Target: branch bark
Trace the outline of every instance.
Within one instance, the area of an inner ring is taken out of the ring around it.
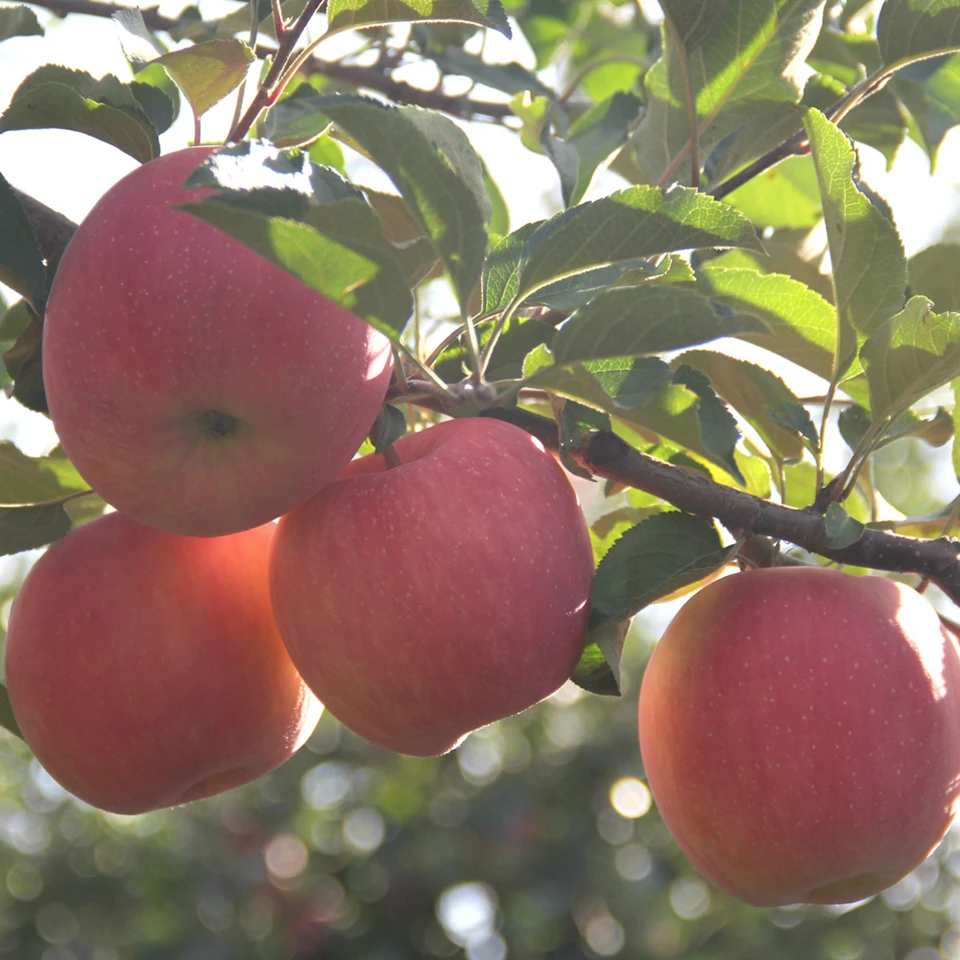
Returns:
[[[435,90],[424,90],[394,79],[387,73],[374,67],[365,67],[328,62],[314,56],[303,69],[305,73],[319,75],[377,92],[397,103],[410,104],[440,111],[462,119],[481,118],[499,121],[513,114],[508,104],[473,100],[464,96],[451,96]],[[47,9],[61,17],[71,13],[103,17],[110,17],[130,6],[97,0],[30,0],[31,5]],[[140,9],[149,30],[167,33],[188,27],[191,23],[160,14],[157,7]],[[255,52],[261,59],[276,53],[276,48],[258,45]]]
[[[743,533],[784,540],[835,562],[892,572],[916,573],[935,583],[960,606],[960,541],[950,538],[922,540],[868,528],[854,545],[838,550],[828,546],[824,517],[812,508],[799,509],[775,503],[714,482],[697,473],[661,461],[636,450],[612,432],[600,431],[588,434],[577,449],[570,451],[576,461],[593,475],[645,491],[685,511],[719,520],[724,526]],[[525,411],[494,409],[483,414],[514,422],[538,438],[547,449],[559,450],[559,437],[556,422]]]

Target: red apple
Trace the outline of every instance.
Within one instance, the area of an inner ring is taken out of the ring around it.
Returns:
[[[451,749],[470,731],[532,705],[558,688],[571,674],[583,647],[593,566],[589,536],[577,498],[561,468],[529,434],[507,423],[486,419],[448,421],[402,438],[393,447],[402,464],[388,470],[382,455],[353,461],[339,478],[280,522],[271,563],[271,587],[280,633],[305,681],[342,723],[374,743],[408,755],[436,755]]]
[[[28,574],[12,606],[6,645],[6,678],[13,709],[26,741],[44,767],[63,787],[95,807],[130,814],[204,798],[257,778],[285,761],[311,733],[323,709],[300,679],[279,637],[269,598],[268,559],[275,523],[223,538],[187,538],[155,531],[114,513],[81,526],[53,545]]]
[[[876,894],[912,871],[936,847],[951,824],[960,789],[960,655],[929,603],[913,589],[887,578],[854,576],[819,568],[777,568],[739,574],[713,582],[684,605],[659,641],[643,678],[639,708],[640,740],[645,770],[662,818],[696,868],[714,884],[741,900],[757,905],[850,902]]]
[[[53,283],[44,324],[43,371],[49,409],[63,447],[83,477],[103,498],[136,520],[172,533],[203,536],[223,535],[265,523],[309,498],[347,464],[368,432],[383,400],[393,363],[389,341],[356,316],[217,229],[172,205],[200,199],[211,191],[183,190],[181,184],[211,150],[197,147],[166,155],[137,169],[108,191],[81,225],[66,250]]]

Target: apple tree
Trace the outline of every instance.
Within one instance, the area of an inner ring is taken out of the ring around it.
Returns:
[[[635,737],[636,685],[649,649],[637,628],[654,605],[735,568],[817,565],[902,579],[935,601],[946,658],[960,633],[960,545],[950,536],[960,511],[954,394],[960,381],[960,298],[949,231],[908,258],[893,209],[863,176],[860,155],[878,151],[892,168],[911,150],[935,165],[960,119],[960,0],[662,0],[656,3],[466,0],[366,4],[336,0],[145,10],[90,0],[0,5],[0,50],[42,46],[77,21],[107,20],[127,65],[113,74],[48,62],[16,78],[0,118],[0,147],[46,129],[94,139],[142,166],[191,144],[217,146],[183,181],[179,212],[243,246],[242,275],[269,266],[298,289],[362,320],[393,364],[368,415],[338,414],[357,446],[396,468],[405,438],[451,420],[499,419],[530,434],[577,480],[596,565],[578,647],[557,700],[473,735],[456,753],[423,765],[384,754],[324,718],[314,741],[268,781],[197,813],[149,814],[142,835],[75,807],[10,737],[38,824],[63,807],[61,832],[119,852],[115,878],[137,887],[148,877],[124,857],[164,857],[208,829],[196,866],[159,866],[151,897],[179,897],[177,875],[214,885],[199,920],[208,935],[240,930],[250,956],[349,956],[352,936],[388,957],[466,949],[467,955],[751,955],[807,956],[817,948],[839,958],[957,947],[951,839],[894,894],[847,914],[782,909],[765,916],[710,893],[652,818]],[[7,409],[50,415],[70,449],[51,360],[57,297],[70,308],[97,256],[57,287],[70,267],[76,225],[0,170],[0,278],[8,295],[0,328]],[[0,552],[12,557],[69,540],[71,528],[94,523],[119,496],[63,446],[30,456],[7,439],[0,446]],[[258,324],[229,317],[205,358],[212,369],[250,342],[265,360],[234,392],[255,397],[263,384],[293,399],[285,419],[315,420],[295,390],[312,369],[334,393],[351,391],[333,346],[320,367],[299,347],[280,358],[270,316]],[[57,370],[82,371],[86,384],[62,408],[80,431],[104,411],[94,388],[107,337],[56,340]],[[91,950],[66,882],[30,928],[11,919],[16,941]],[[188,923],[143,923],[166,949],[198,939]],[[174,479],[151,494],[166,517],[184,515],[188,501]],[[29,905],[41,870],[7,874],[12,898]],[[400,586],[423,560],[409,541],[390,558]],[[545,186],[541,215],[517,222],[517,198]],[[417,651],[416,683],[429,682],[444,649]],[[443,529],[456,567],[457,528],[477,521],[461,506]],[[570,853],[593,827],[617,854]],[[486,919],[473,934],[455,921],[456,895]],[[245,845],[260,850],[258,874],[229,876]],[[126,469],[129,444],[115,443],[101,458],[109,475]],[[75,876],[111,877],[108,853],[80,864]],[[430,859],[421,849],[439,829],[453,846]],[[545,853],[515,866],[497,843]],[[232,434],[236,419],[214,408],[205,425]],[[485,481],[463,470],[472,498],[484,504]],[[0,724],[21,733],[4,688]],[[890,910],[917,908],[911,927],[897,926]],[[14,560],[7,593],[12,600],[25,567]],[[155,438],[145,435],[132,467],[142,467]],[[442,564],[432,566],[434,591],[447,590]],[[650,908],[645,919],[631,915],[631,894]],[[110,948],[132,943],[108,923]],[[132,203],[123,212],[135,234],[139,209]],[[904,486],[904,473],[940,481]],[[190,353],[188,323],[176,347]],[[389,524],[391,501],[376,507]]]

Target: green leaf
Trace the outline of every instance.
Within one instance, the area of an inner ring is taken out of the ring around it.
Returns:
[[[838,550],[851,546],[861,538],[865,529],[864,524],[854,519],[837,503],[831,503],[828,507],[825,514],[825,533],[827,544],[831,549]]]
[[[929,298],[937,309],[943,311],[960,311],[960,244],[952,243],[940,243],[922,250],[909,261],[909,280],[911,296],[920,294]]]
[[[268,111],[258,125],[258,134],[266,138],[278,147],[284,148],[308,145],[319,138],[330,128],[332,121],[319,111],[318,102],[322,99],[322,95],[306,82],[295,89],[291,94],[283,98]]]
[[[699,581],[730,560],[737,548],[723,546],[713,523],[684,513],[668,511],[653,516],[627,531],[612,546],[598,566],[591,593],[591,615],[593,619],[618,622],[630,618],[648,604],[680,588]]]
[[[915,437],[934,447],[944,446],[954,435],[953,417],[941,406],[932,418],[922,419],[909,410],[900,415],[884,432],[882,440],[872,449],[879,449],[904,437]],[[838,427],[843,439],[852,450],[857,449],[873,422],[870,412],[860,405],[856,404],[843,409],[838,418]]]
[[[784,274],[764,273],[747,267],[721,267],[708,263],[697,270],[697,285],[705,295],[738,311],[763,320],[767,330],[763,333],[745,332],[738,334],[739,338],[765,348],[827,379],[831,376],[836,337],[836,316],[832,305],[804,284]]]
[[[521,270],[524,262],[523,253],[526,244],[544,221],[526,224],[518,230],[500,239],[491,249],[484,262],[481,284],[483,309],[483,313],[491,313],[510,302],[518,294]]]
[[[317,107],[363,149],[389,176],[420,222],[450,274],[459,303],[465,305],[479,280],[487,245],[486,225],[491,215],[491,203],[485,187],[483,165],[466,136],[453,122],[437,113],[415,107],[395,108],[365,97],[349,95],[332,95],[319,100]]]
[[[14,344],[3,354],[2,359],[7,373],[14,382],[13,397],[30,410],[46,414],[48,410],[42,376],[42,322],[34,315]]]
[[[484,301],[487,311],[503,307],[515,296],[528,294],[554,280],[619,262],[635,262],[645,257],[687,249],[741,247],[762,252],[762,245],[752,225],[736,210],[697,191],[681,187],[666,191],[639,185],[616,193],[601,200],[582,204],[537,224],[528,226],[495,247],[497,284],[486,284]],[[499,297],[489,295],[496,288]]]
[[[565,453],[576,448],[589,433],[597,431],[612,431],[612,424],[607,414],[572,400],[559,400],[559,409],[556,417],[559,429],[561,453]]]
[[[623,262],[591,270],[549,283],[527,297],[527,303],[543,305],[560,312],[569,314],[584,306],[599,295],[614,288],[635,288],[649,280],[665,276],[658,267],[654,267],[645,258]],[[691,270],[686,280],[693,281],[693,275]],[[676,261],[671,258],[667,269]],[[686,261],[678,261],[685,265]]]
[[[384,404],[375,424],[376,430],[376,438],[373,452],[380,455],[407,432],[407,422],[402,410],[390,404]]]
[[[219,203],[215,196],[200,203],[186,204],[181,207],[234,237],[274,263],[292,273],[309,286],[343,306],[391,338],[397,338],[412,310],[412,300],[407,282],[398,264],[372,235],[366,242],[362,236],[336,234],[336,216],[329,217],[329,234],[324,233],[305,224]]]
[[[44,36],[44,31],[32,9],[22,5],[0,7],[0,42],[14,37],[25,36]]]
[[[412,311],[412,298],[405,271],[404,255],[416,249],[396,247],[386,239],[379,217],[360,192],[331,169],[312,164],[306,153],[285,154],[254,140],[224,148],[206,160],[186,181],[188,187],[221,187],[219,193],[183,208],[206,220],[252,248],[395,339]],[[240,189],[222,189],[225,184]]]
[[[257,58],[246,42],[235,39],[218,39],[198,43],[184,49],[167,53],[153,61],[163,67],[183,92],[197,117],[201,116],[235,90],[246,78],[250,64]]]
[[[6,180],[0,174],[0,281],[17,292],[38,312],[43,311],[47,290],[47,283],[43,257],[36,234],[19,200]]]
[[[561,181],[561,190],[565,206],[570,207],[579,203],[588,188],[596,170],[626,143],[630,131],[640,113],[643,102],[631,94],[618,91],[608,100],[591,108],[573,125],[568,136],[562,142],[548,135],[541,142],[545,152],[557,168]],[[558,145],[562,146],[572,162],[568,164],[559,161]]]
[[[663,0],[662,56],[645,77],[648,96],[646,112],[632,140],[636,153],[636,165],[647,183],[659,183],[664,177],[690,182],[690,136],[688,76],[692,85],[700,163],[722,144],[724,153],[737,155],[731,167],[750,161],[800,126],[792,107],[800,101],[805,60],[820,30],[823,0],[727,0],[723,3],[697,3],[692,0]]]
[[[908,110],[914,122],[909,134],[927,151],[935,168],[939,150],[948,131],[960,122],[960,54],[913,64],[901,70],[888,85]]]
[[[763,325],[747,317],[734,314],[708,299],[688,284],[661,284],[649,283],[642,286],[612,290],[597,297],[576,311],[558,331],[551,345],[556,362],[562,364],[576,361],[649,354],[679,349],[748,330],[764,332]]]
[[[621,675],[621,663],[623,646],[630,628],[630,619],[618,622],[603,620],[588,631],[587,644],[570,679],[583,689],[593,694],[609,696],[620,696],[622,684]]]
[[[8,731],[23,740],[23,735],[15,718],[6,685],[0,683],[0,725]]]
[[[47,64],[28,76],[16,90],[7,109],[0,118],[0,131],[55,128],[71,130],[86,134],[116,147],[140,162],[146,162],[160,154],[156,129],[143,111],[133,91],[110,74],[97,81],[87,72]]]
[[[62,537],[71,529],[72,523],[62,503],[0,507],[0,556],[9,555],[44,546]]]
[[[902,308],[906,285],[906,261],[901,242],[894,226],[860,188],[857,156],[849,139],[817,110],[809,110],[805,120],[820,186],[834,281],[838,326],[835,378],[847,373],[856,356],[859,337],[870,335]]]
[[[724,401],[736,410],[757,432],[770,451],[781,459],[798,459],[803,453],[802,435],[815,449],[818,442],[816,431],[806,411],[792,392],[781,379],[762,367],[747,361],[710,351],[688,351],[677,358],[676,362],[694,367],[708,377],[713,387]],[[787,425],[796,422],[793,429]]]
[[[697,411],[703,445],[713,459],[722,464],[740,484],[746,486],[746,482],[735,456],[735,448],[741,436],[735,419],[717,395],[707,377],[691,366],[679,365],[674,373],[673,382],[686,387],[697,396],[699,401]]]
[[[523,359],[537,347],[550,341],[554,334],[554,327],[538,319],[529,317],[519,317],[514,315],[504,327],[495,348],[487,369],[487,378],[492,381],[523,378]],[[465,334],[443,351],[434,365],[435,372],[447,383],[459,380],[469,373],[469,352]],[[479,331],[480,346],[484,347],[488,341],[493,328],[493,324],[485,324]]]
[[[511,95],[529,91],[538,96],[555,99],[557,95],[535,75],[517,62],[489,64],[480,57],[469,53],[458,46],[448,45],[440,49],[430,49],[425,53],[437,66],[443,74],[464,76],[478,83]]]
[[[474,24],[478,26],[494,29],[510,39],[512,30],[500,0],[330,0],[327,9],[329,34],[359,27],[386,25],[393,23],[421,23],[442,22]]]
[[[877,39],[885,63],[890,64],[908,57],[940,51],[945,51],[960,46],[960,0],[886,0],[881,9],[877,24]]]
[[[524,363],[524,374],[530,384],[601,410],[646,436],[656,434],[719,467],[743,486],[746,481],[737,462],[735,448],[739,438],[736,423],[703,376],[691,367],[682,367],[674,372],[664,361],[652,357],[602,360],[564,366],[554,364],[549,348],[541,347],[529,354]]]
[[[865,342],[861,352],[870,392],[871,408],[876,422],[895,416],[934,390],[960,376],[960,313],[933,314],[931,301],[922,296],[915,296],[907,303],[906,307]]]
[[[777,230],[807,228],[813,227],[821,218],[821,205],[816,173],[810,157],[792,157],[755,177],[729,195],[726,199],[756,224],[771,227]]]
[[[0,441],[0,504],[6,506],[44,503],[88,488],[86,484],[60,449],[50,456],[37,458],[25,456],[11,441]]]

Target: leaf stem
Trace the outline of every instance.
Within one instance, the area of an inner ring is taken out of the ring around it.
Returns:
[[[309,0],[293,26],[284,26],[277,39],[278,45],[274,60],[266,76],[260,85],[253,101],[240,119],[233,127],[225,142],[237,142],[243,139],[252,127],[263,110],[276,102],[293,75],[288,68],[294,48],[312,17],[324,7],[326,0]],[[298,58],[294,63],[298,70],[302,59]],[[310,45],[309,49],[315,47],[315,43]]]

